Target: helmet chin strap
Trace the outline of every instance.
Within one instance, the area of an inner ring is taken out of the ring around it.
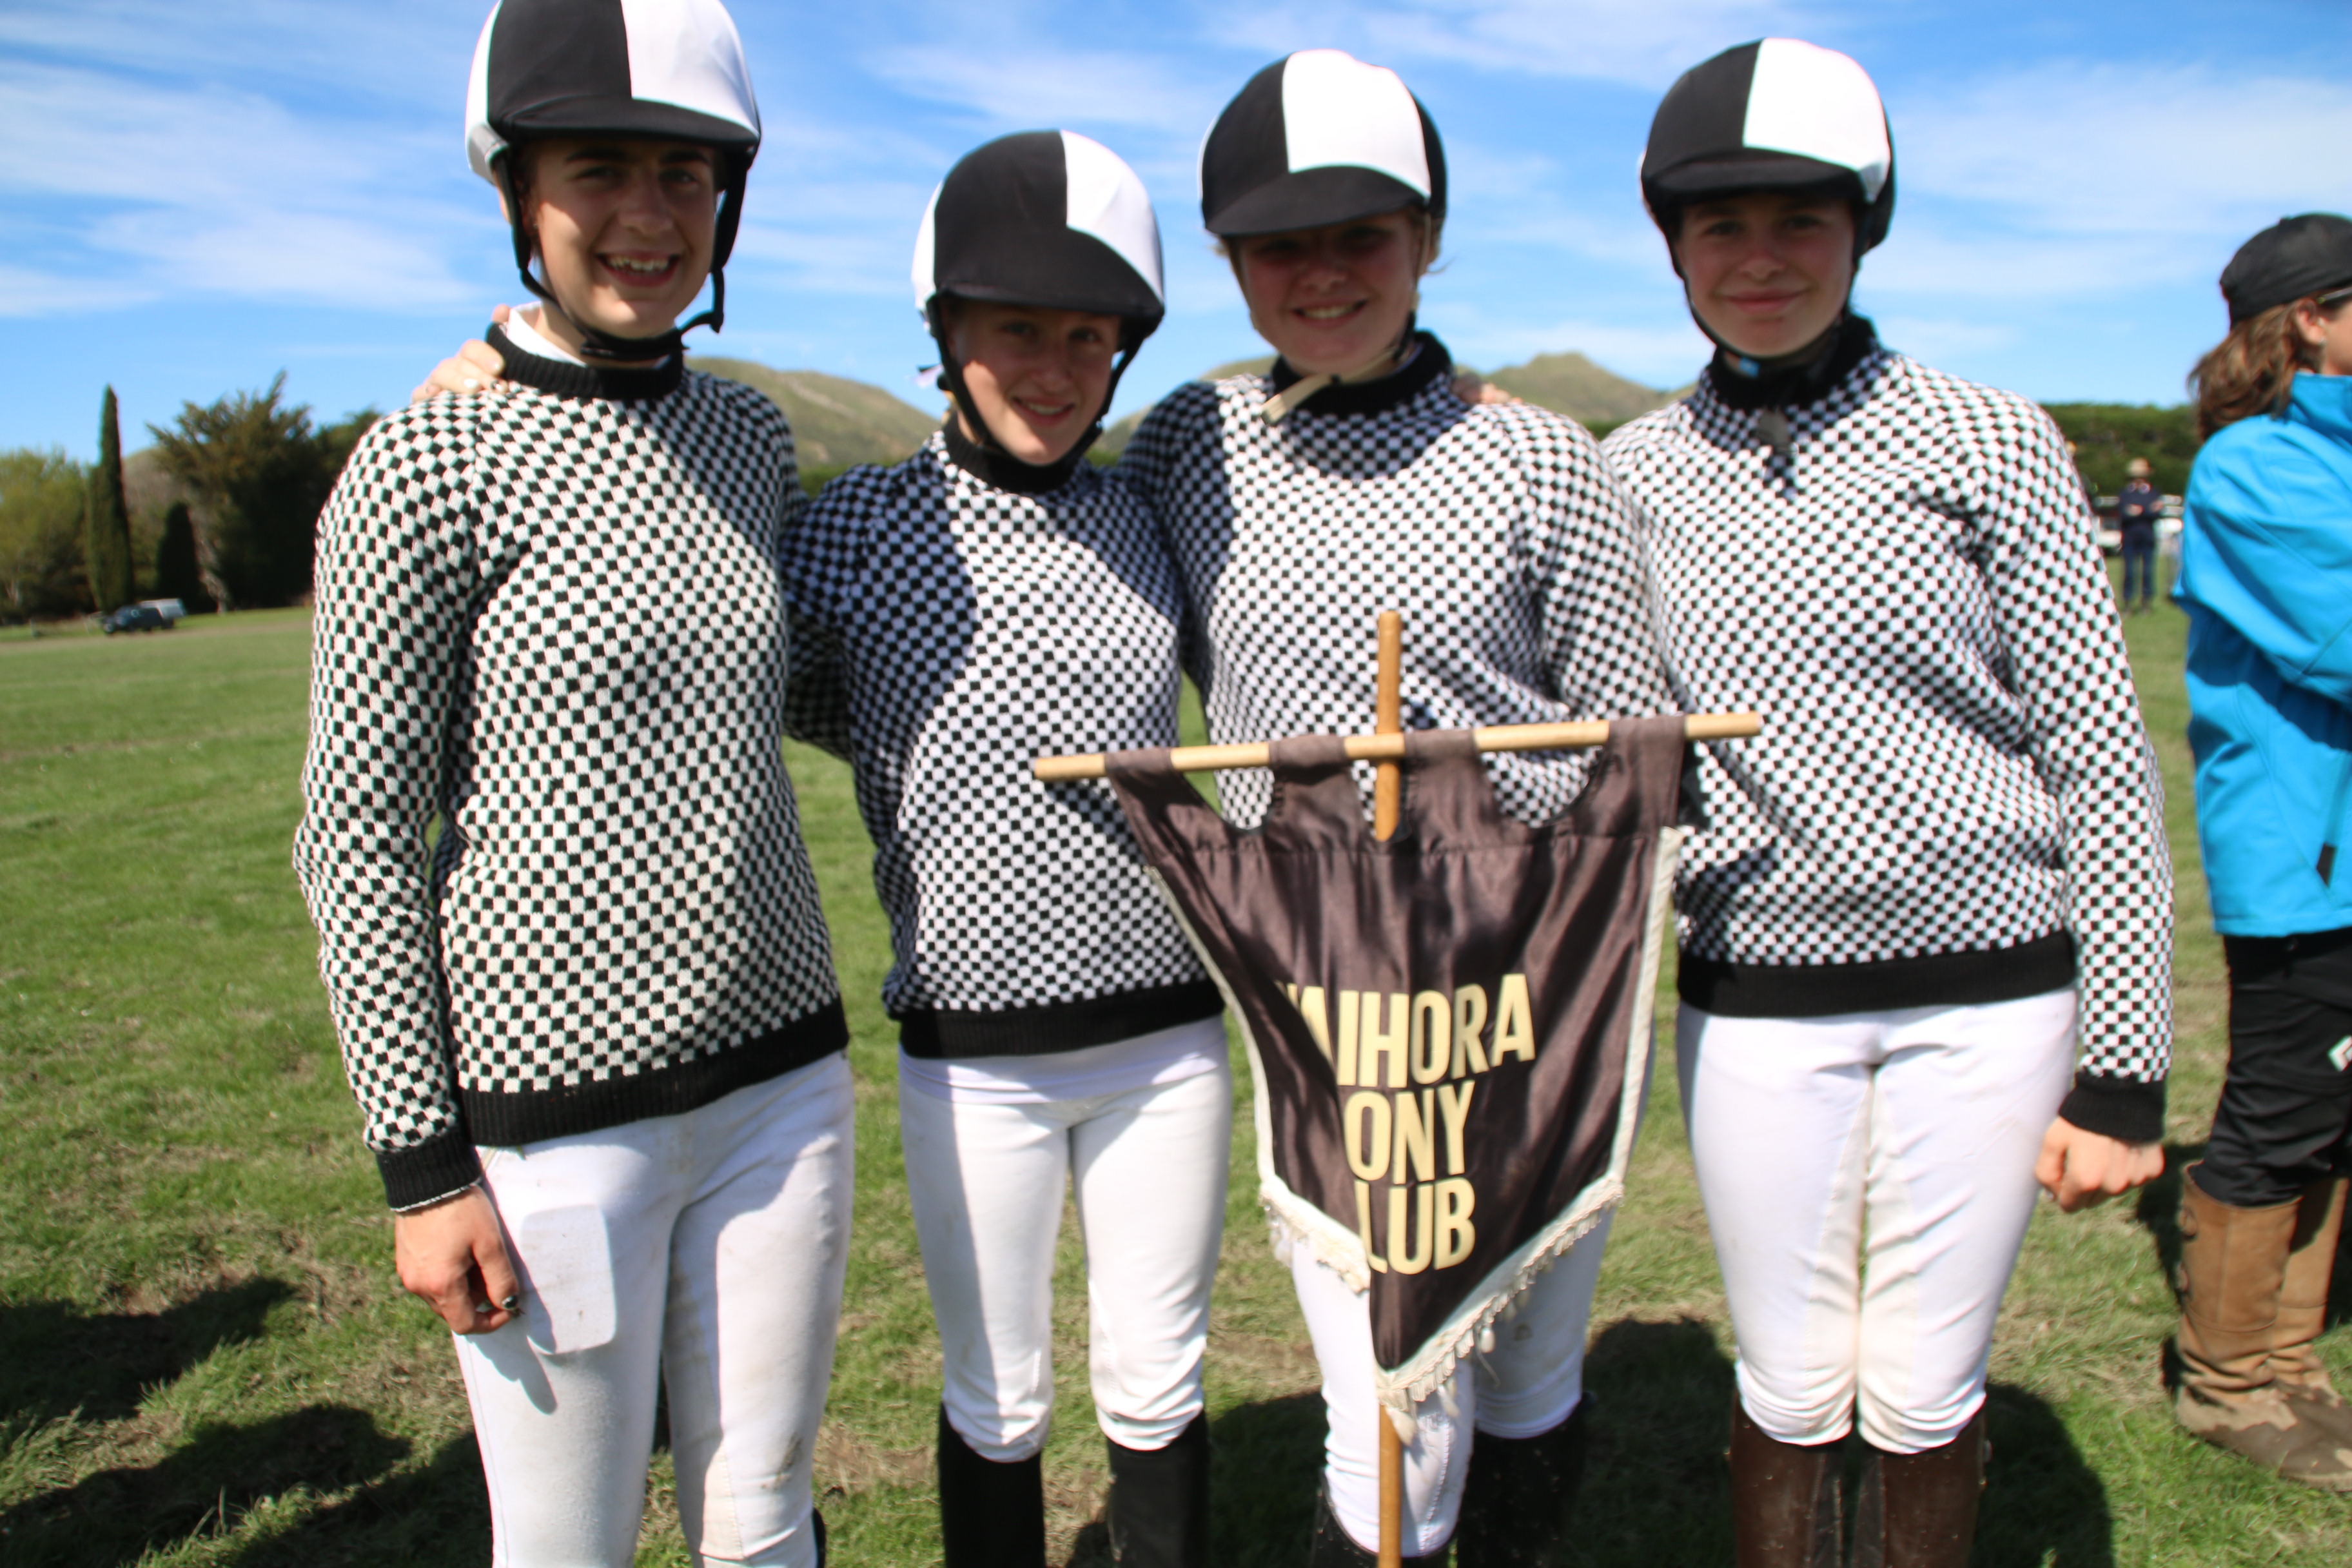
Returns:
[[[947,328],[941,295],[935,294],[925,309],[926,320],[940,356],[938,383],[948,390],[975,444],[983,450],[1016,462],[1025,462],[1005,449],[970,396]],[[1120,381],[1139,349],[1141,341],[1127,343],[1128,323],[1122,321],[1122,343],[1092,425],[1070,449],[1051,464],[1028,466],[1050,468],[1066,465],[1084,457],[1102,434],[1103,423]]]
[[[581,338],[580,357],[590,362],[638,363],[661,360],[685,353],[684,333],[706,324],[715,332],[722,331],[726,300],[722,263],[715,261],[709,276],[713,295],[711,308],[662,333],[642,338],[623,337],[591,325],[565,308],[550,287],[532,271],[536,245],[522,218],[522,205],[513,181],[511,158],[502,156],[495,163],[509,215],[519,275],[525,287],[549,308],[562,315]],[[731,241],[736,195],[731,185],[724,194],[715,230]]]

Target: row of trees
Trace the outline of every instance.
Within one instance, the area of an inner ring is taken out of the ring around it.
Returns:
[[[191,606],[260,607],[294,602],[310,589],[316,517],[351,451],[377,416],[371,409],[315,427],[308,406],[285,404],[283,373],[264,391],[234,393],[207,405],[185,404],[171,428],[149,426],[154,445],[126,462],[121,454],[115,393],[108,387],[101,405],[99,460],[86,469],[56,449],[0,451],[0,617],[17,619],[109,609],[140,596],[179,597]],[[2159,489],[2180,492],[2198,444],[2190,409],[2056,404],[2050,410],[2073,441],[2086,480],[2103,494],[2119,489],[2129,457],[2148,458]]]
[[[99,460],[86,468],[55,449],[0,450],[0,616],[17,620],[109,609],[140,596],[178,597],[194,608],[264,606],[295,602],[310,591],[316,518],[352,448],[378,416],[371,409],[324,426],[314,426],[308,406],[285,403],[283,373],[265,391],[235,393],[206,405],[186,403],[172,427],[149,426],[154,445],[127,460],[121,455],[116,395],[109,386],[101,402]]]

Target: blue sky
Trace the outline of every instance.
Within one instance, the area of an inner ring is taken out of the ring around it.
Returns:
[[[1466,363],[1490,367],[1571,348],[1652,385],[1685,382],[1704,355],[1634,187],[1633,168],[1656,97],[1681,69],[1725,47],[1768,34],[1801,37],[1855,54],[1881,83],[1894,124],[1901,198],[1892,238],[1865,266],[1859,298],[1894,343],[1952,371],[2045,398],[2179,402],[2183,373],[2224,324],[2213,279],[2237,243],[2285,212],[2352,209],[2352,6],[2344,0],[1159,0],[735,2],[768,129],[730,279],[730,324],[709,350],[862,377],[929,406],[911,374],[931,358],[908,300],[908,258],[927,192],[961,153],[1000,132],[1059,125],[1087,132],[1129,158],[1155,194],[1168,251],[1171,315],[1122,389],[1125,408],[1217,362],[1258,351],[1227,273],[1199,230],[1193,157],[1209,120],[1254,69],[1296,47],[1337,45],[1402,73],[1445,136],[1454,184],[1445,269],[1425,286],[1423,317]],[[288,373],[289,394],[326,416],[397,402],[437,357],[518,293],[492,193],[466,171],[460,124],[466,69],[484,0],[0,0],[0,327],[13,351],[0,386],[0,443],[93,451],[100,384],[118,386],[130,447],[180,407]]]

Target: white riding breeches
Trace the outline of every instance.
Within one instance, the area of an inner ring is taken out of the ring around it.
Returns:
[[[687,1111],[513,1148],[483,1148],[484,1182],[525,1285],[520,1318],[491,1334],[456,1337],[489,1490],[495,1568],[625,1568],[635,1561],[660,1385],[666,1384],[680,1516],[696,1563],[814,1568],[812,1466],[832,1364],[845,1275],[853,1181],[852,1074],[842,1053]]]
[[[1416,1411],[1416,1432],[1404,1450],[1403,1555],[1425,1555],[1440,1550],[1454,1534],[1475,1432],[1507,1439],[1538,1436],[1570,1418],[1582,1396],[1582,1373],[1592,1297],[1613,1213],[1534,1281],[1513,1315],[1495,1324],[1495,1349],[1476,1354]],[[1360,1547],[1378,1549],[1378,1434],[1370,1301],[1299,1245],[1292,1247],[1291,1268],[1322,1375],[1328,1422],[1325,1478],[1336,1517]]]
[[[1109,1439],[1131,1449],[1157,1449],[1174,1440],[1204,1407],[1202,1365],[1225,1200],[1234,1085],[1223,1055],[1222,1023],[1209,1021],[1218,1053],[1205,1071],[1076,1099],[998,1103],[949,1098],[901,1068],[900,1121],[910,1195],[943,1352],[943,1402],[950,1426],[979,1455],[1003,1463],[1036,1455],[1047,1438],[1053,1401],[1052,1283],[1066,1187],[1074,1187],[1087,1265],[1091,1385],[1098,1424]]]
[[[1842,1438],[1858,1416],[1864,1439],[1885,1452],[1915,1453],[1949,1442],[1981,1405],[1996,1316],[2037,1197],[2034,1167],[2044,1135],[2069,1086],[2074,1062],[2075,1001],[2072,989],[2018,1000],[1795,1019],[1723,1017],[1684,1005],[1677,1024],[1678,1067],[1690,1142],[1738,1345],[1738,1394],[1750,1417],[1773,1438],[1808,1446]]]

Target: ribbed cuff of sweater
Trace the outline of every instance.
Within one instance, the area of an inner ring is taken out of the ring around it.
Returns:
[[[2158,1142],[2162,1136],[2167,1087],[2163,1080],[2147,1082],[2094,1074],[2082,1069],[2059,1110],[2060,1118],[2083,1130],[2136,1144]]]
[[[453,1194],[480,1181],[482,1173],[478,1154],[462,1124],[426,1142],[399,1150],[375,1152],[390,1206],[395,1211],[413,1209]]]

